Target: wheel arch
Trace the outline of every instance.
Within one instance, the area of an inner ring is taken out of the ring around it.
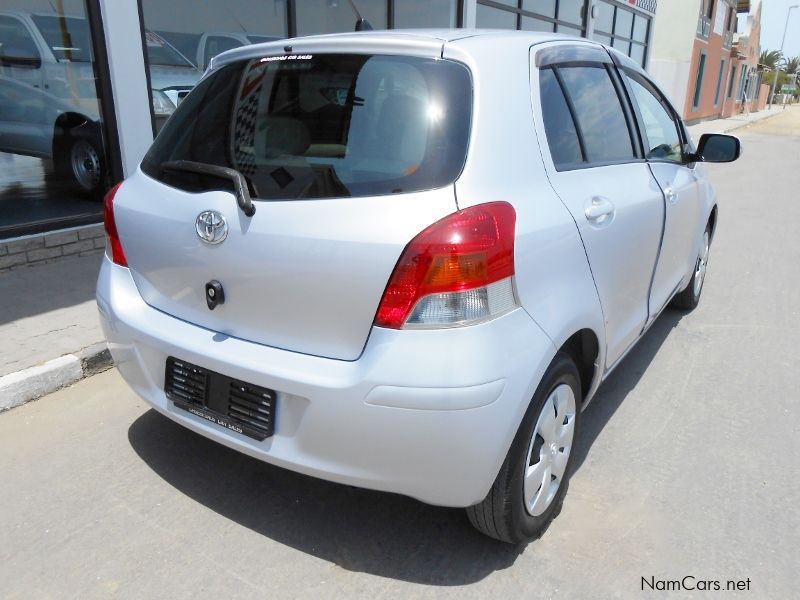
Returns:
[[[582,328],[571,335],[559,346],[559,351],[571,357],[577,367],[581,377],[581,388],[584,404],[598,384],[601,372],[600,365],[600,339],[592,328]]]
[[[710,227],[710,234],[711,240],[713,240],[715,233],[717,223],[718,207],[715,203],[712,208],[707,222],[707,226]]]
[[[87,137],[94,138],[100,131],[99,125],[91,118],[83,114],[76,112],[64,112],[59,115],[54,122],[53,129],[53,156],[55,159],[58,155],[58,151],[63,149],[63,145],[67,142],[67,139],[72,132],[78,129],[85,129]],[[95,143],[101,143],[100,139],[92,139]]]

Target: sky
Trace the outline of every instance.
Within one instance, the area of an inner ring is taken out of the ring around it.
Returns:
[[[775,50],[780,49],[781,40],[786,22],[787,10],[790,5],[800,5],[800,0],[763,0],[761,26],[761,50]],[[800,7],[792,10],[789,20],[784,49],[784,55],[789,57],[800,56]]]

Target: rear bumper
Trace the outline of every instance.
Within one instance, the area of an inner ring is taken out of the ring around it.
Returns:
[[[398,331],[374,328],[360,359],[350,362],[316,357],[263,346],[201,328],[153,309],[142,300],[127,269],[115,265],[105,258],[97,286],[97,301],[105,333],[118,370],[129,385],[156,410],[199,434],[268,463],[336,482],[407,495],[428,503],[447,506],[469,506],[482,500],[491,487],[535,388],[555,352],[554,345],[522,309],[490,322],[469,328],[428,331]],[[177,408],[163,393],[166,357],[173,356],[232,377],[277,390],[276,434],[260,443]]]

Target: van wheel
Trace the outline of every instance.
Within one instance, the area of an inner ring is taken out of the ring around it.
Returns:
[[[493,485],[486,497],[481,503],[466,509],[468,517],[473,526],[486,535],[507,543],[516,544],[539,538],[559,513],[567,490],[579,428],[581,399],[579,372],[573,361],[566,354],[558,353],[542,378]]]
[[[670,307],[681,310],[690,311],[698,306],[707,269],[708,260],[710,251],[710,228],[708,225],[703,235],[701,247],[695,264],[695,268],[691,279],[686,288],[675,296],[670,304]]]
[[[90,197],[101,197],[105,176],[105,167],[102,152],[93,140],[82,137],[77,137],[67,134],[54,146],[54,164],[57,175],[67,180],[78,192]]]
[[[103,174],[102,154],[89,139],[73,138],[69,147],[70,174],[74,182],[81,190],[90,195],[94,195],[101,186]]]

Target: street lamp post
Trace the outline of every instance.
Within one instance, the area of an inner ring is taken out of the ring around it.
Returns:
[[[775,90],[781,70],[779,63],[776,62],[775,73],[770,98],[769,107],[771,110],[774,99]],[[782,55],[791,11],[796,8],[800,8],[800,5],[796,4],[790,6],[787,11],[787,15],[780,50],[781,55]]]

